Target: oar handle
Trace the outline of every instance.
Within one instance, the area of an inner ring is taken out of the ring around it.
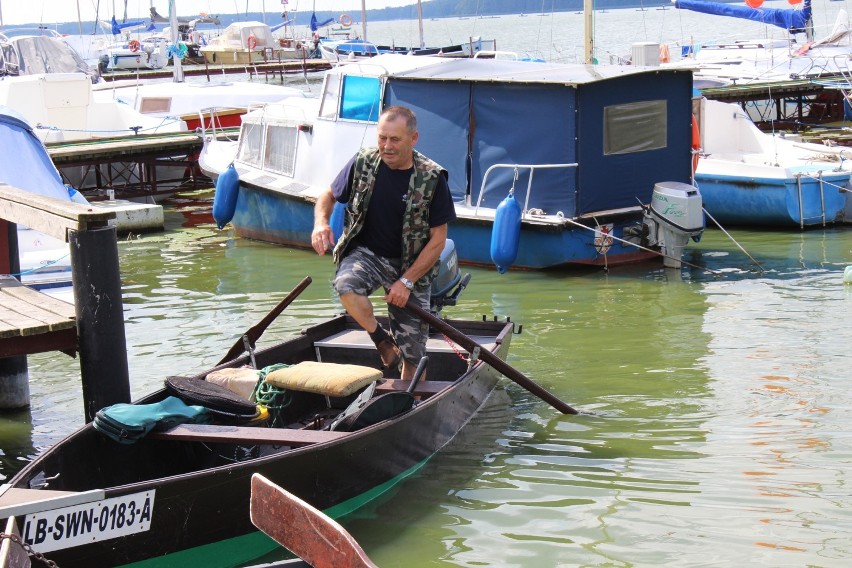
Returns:
[[[217,365],[221,365],[234,359],[242,353],[246,348],[244,341],[244,337],[250,346],[254,347],[258,338],[262,335],[265,330],[290,303],[295,300],[298,296],[312,281],[311,276],[306,276],[287,296],[266,315],[263,319],[241,336]]]
[[[489,350],[481,346],[472,339],[445,321],[435,316],[409,300],[406,305],[407,309],[463,347],[470,353],[479,346],[479,357],[497,371],[549,404],[554,408],[564,414],[578,414],[579,412],[527,377],[522,373],[501,359]]]

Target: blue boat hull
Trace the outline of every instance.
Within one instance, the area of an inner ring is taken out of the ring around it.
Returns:
[[[696,174],[696,183],[700,190],[705,210],[721,224],[760,226],[820,226],[844,221],[844,212],[847,206],[847,192],[850,176],[846,174],[823,176],[822,191],[818,179],[803,177],[801,181],[801,196],[796,178],[778,179],[742,178]]]
[[[602,235],[591,226],[586,228],[563,224],[558,226],[552,225],[523,223],[517,257],[511,268],[532,270],[571,265],[609,266],[646,260],[656,257],[656,253],[620,242],[627,227],[641,228],[642,216],[639,211],[608,218],[599,218],[598,223],[607,226],[607,235]],[[238,236],[300,248],[311,248],[311,233],[313,229],[314,200],[307,198],[278,193],[241,183],[232,224]],[[454,241],[459,261],[466,264],[493,266],[490,251],[493,222],[486,219],[473,220],[461,218],[449,225],[449,237]]]

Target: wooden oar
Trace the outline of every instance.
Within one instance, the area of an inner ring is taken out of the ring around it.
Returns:
[[[307,276],[277,305],[257,324],[244,333],[231,348],[225,356],[217,365],[223,364],[234,359],[242,353],[246,348],[243,337],[247,338],[249,346],[253,348],[257,340],[274,320],[312,281],[311,276]]]
[[[338,523],[315,508],[259,474],[254,473],[251,480],[250,518],[253,524],[273,539],[314,568],[377,568],[353,537]]]
[[[578,414],[579,412],[527,377],[522,373],[445,321],[435,316],[409,300],[406,305],[407,309],[463,347],[470,352],[479,347],[479,357],[497,371],[549,404],[557,410],[565,414]]]

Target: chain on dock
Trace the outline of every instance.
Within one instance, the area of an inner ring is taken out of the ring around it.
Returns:
[[[24,542],[18,535],[0,532],[0,540],[4,539],[8,539],[22,547],[27,553],[47,566],[51,568],[58,568],[56,563],[46,558],[43,554],[36,551],[30,545]]]

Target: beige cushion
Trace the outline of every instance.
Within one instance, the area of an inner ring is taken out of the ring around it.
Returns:
[[[372,368],[358,365],[327,363],[305,361],[292,366],[276,370],[268,374],[265,380],[272,385],[282,389],[311,392],[330,396],[341,397],[351,395],[372,382],[382,378],[382,371]]]
[[[258,380],[258,371],[250,368],[227,368],[211,372],[207,375],[206,381],[223,386],[248,400],[253,401],[252,396]]]

